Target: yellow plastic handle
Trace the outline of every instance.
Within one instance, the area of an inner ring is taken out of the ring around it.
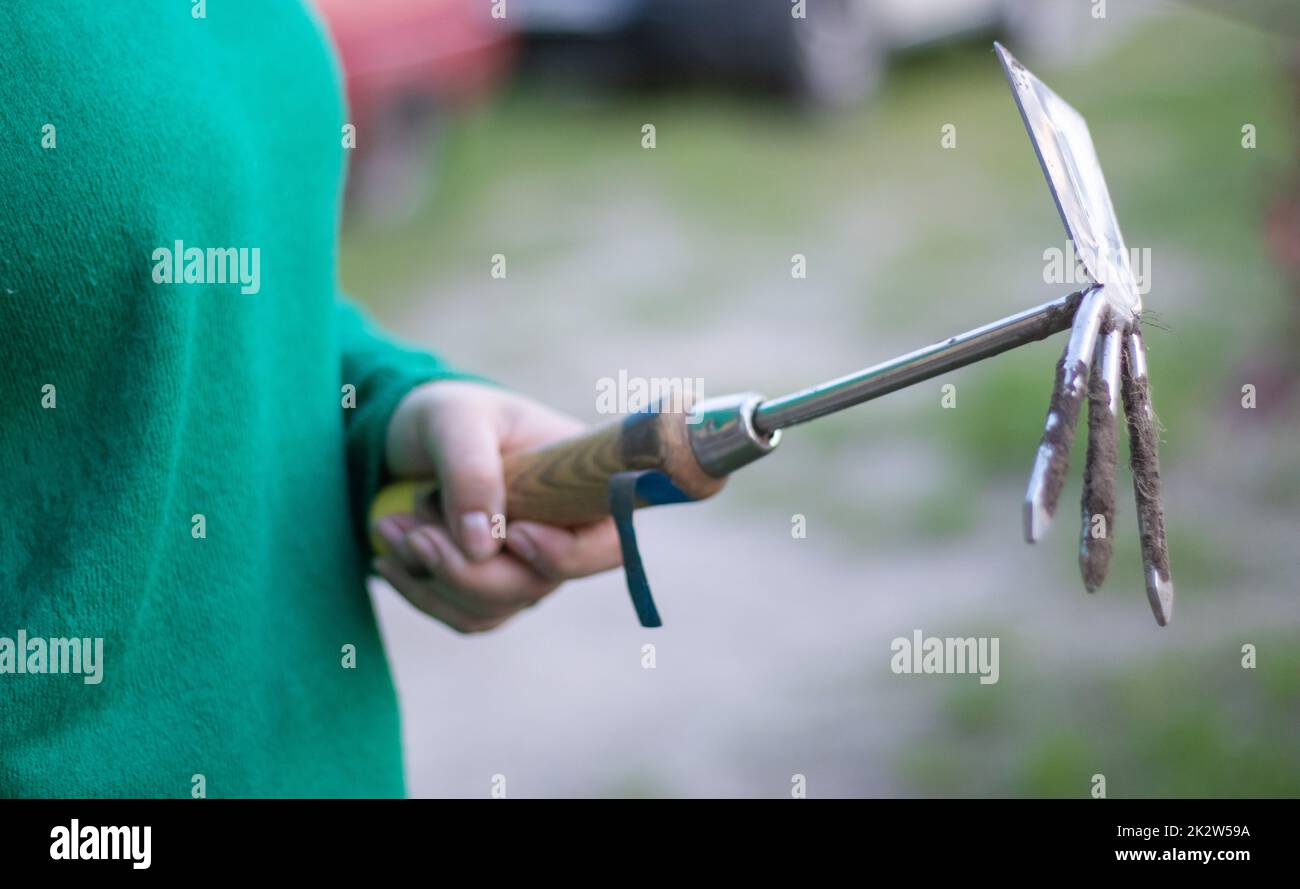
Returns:
[[[376,555],[389,555],[387,543],[373,530],[376,522],[386,516],[400,514],[425,514],[428,510],[427,504],[438,488],[436,481],[426,479],[398,481],[383,487],[372,502],[369,517],[371,532],[371,543]]]

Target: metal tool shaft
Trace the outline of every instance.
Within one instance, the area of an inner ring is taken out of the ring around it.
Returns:
[[[763,435],[836,412],[1070,328],[1075,313],[1083,297],[1083,292],[1075,292],[1059,299],[1030,309],[852,374],[778,398],[763,401],[754,412],[753,425]]]

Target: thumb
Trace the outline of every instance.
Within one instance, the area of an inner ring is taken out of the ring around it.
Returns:
[[[440,405],[430,418],[426,430],[426,445],[440,481],[443,515],[455,541],[470,559],[480,561],[489,558],[499,550],[501,541],[491,534],[495,523],[500,525],[505,506],[504,480],[499,438],[493,410],[474,400],[462,401],[453,400]]]

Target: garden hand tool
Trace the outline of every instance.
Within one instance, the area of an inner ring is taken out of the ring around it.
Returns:
[[[1157,623],[1164,626],[1172,616],[1173,594],[1160,496],[1157,424],[1150,400],[1145,348],[1140,330],[1142,299],[1088,128],[1082,116],[1037,78],[999,44],[994,43],[1068,234],[1090,278],[1101,285],[1085,295],[1057,370],[1056,384],[1026,496],[1024,518],[1025,538],[1032,543],[1042,538],[1054,513],[1068,466],[1069,452],[1082,400],[1089,398],[1089,439],[1084,482],[1080,563],[1086,589],[1093,592],[1105,578],[1110,556],[1115,503],[1115,422],[1122,402],[1129,429],[1130,453],[1147,596]]]
[[[732,472],[774,451],[784,429],[839,411],[1068,329],[1072,331],[1060,363],[1042,441],[1033,466],[1024,509],[1025,536],[1031,543],[1041,539],[1055,511],[1063,483],[1081,402],[1089,398],[1089,435],[1080,562],[1087,588],[1094,591],[1106,574],[1114,514],[1116,423],[1121,404],[1127,418],[1147,593],[1158,624],[1169,620],[1173,597],[1160,503],[1156,427],[1146,377],[1146,358],[1140,330],[1142,302],[1090,136],[1083,118],[1000,46],[995,45],[1059,211],[1092,283],[1082,290],[852,374],[772,400],[750,392],[707,400],[678,411],[658,407],[601,425],[574,437],[506,457],[507,520],[528,520],[571,527],[613,516],[618,528],[629,589],[642,625],[660,626],[636,543],[631,513],[641,507],[706,499],[719,491]],[[371,510],[372,521],[393,513],[437,514],[436,480],[402,481],[382,489]],[[372,544],[382,553],[384,545],[377,535]]]

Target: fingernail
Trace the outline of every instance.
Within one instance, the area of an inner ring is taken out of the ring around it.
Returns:
[[[535,542],[524,529],[508,529],[508,538],[511,548],[516,554],[527,561],[534,561],[537,557],[537,548]]]
[[[488,558],[496,551],[497,547],[495,542],[491,535],[488,516],[485,512],[477,511],[463,514],[460,521],[461,540],[471,558],[480,560]]]
[[[417,532],[408,536],[407,541],[409,546],[421,560],[429,570],[434,570],[440,565],[442,558],[437,546],[427,534]]]

